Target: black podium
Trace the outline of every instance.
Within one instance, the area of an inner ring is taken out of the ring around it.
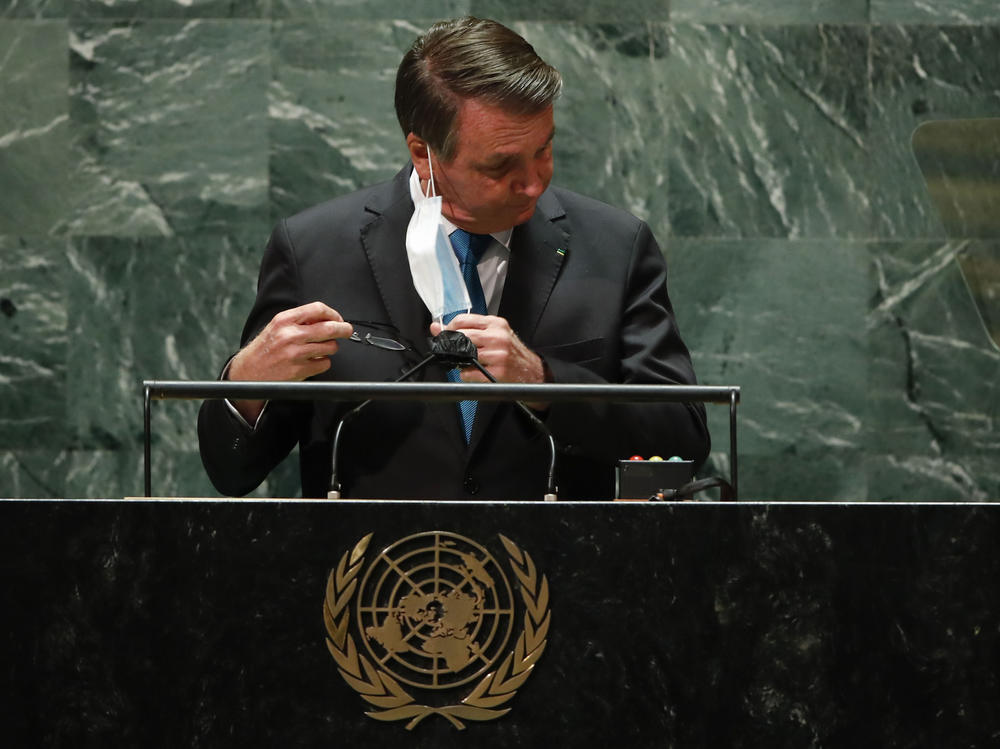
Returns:
[[[1000,585],[1000,508],[990,505],[676,503],[437,503],[433,502],[188,500],[50,501],[0,500],[4,742],[8,746],[283,746],[525,746],[988,746],[1000,735]]]

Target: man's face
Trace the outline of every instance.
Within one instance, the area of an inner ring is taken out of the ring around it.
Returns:
[[[553,175],[552,141],[554,135],[553,110],[551,106],[534,115],[511,115],[494,105],[470,99],[461,104],[456,120],[457,146],[451,159],[443,162],[432,152],[436,192],[442,196],[442,213],[456,225],[473,233],[492,233],[524,223],[532,216],[538,198],[547,187]],[[418,173],[423,177],[426,173],[418,167]]]

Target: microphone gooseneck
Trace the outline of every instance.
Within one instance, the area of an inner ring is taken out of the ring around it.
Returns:
[[[341,487],[337,470],[339,447],[343,427],[357,416],[363,408],[373,401],[369,399],[364,401],[344,414],[338,422],[334,432],[331,448],[331,475],[329,487],[327,494],[327,499],[341,499]],[[436,358],[432,352],[419,363],[403,373],[394,382],[400,382],[404,381],[424,368]]]
[[[475,366],[490,382],[498,382],[479,362],[475,345],[462,332],[446,330],[431,338],[431,351],[424,359],[400,375],[394,382],[402,382],[414,376],[433,362],[451,366]],[[340,441],[344,426],[356,417],[371,402],[369,398],[345,413],[339,420],[335,428],[331,448],[331,475],[329,489],[327,495],[327,499],[341,499],[341,488],[337,468]],[[546,438],[549,444],[550,456],[547,478],[545,501],[555,501],[557,497],[557,488],[555,483],[556,447],[554,437],[546,425],[522,401],[512,401],[528,419],[532,426]]]
[[[528,419],[532,426],[544,436],[549,443],[550,451],[550,459],[547,478],[545,501],[557,501],[557,487],[555,483],[555,468],[557,451],[554,438],[551,432],[541,419],[536,416],[528,406],[521,401],[512,401]],[[496,383],[497,381],[482,365],[477,359],[473,359],[471,363],[490,381]]]

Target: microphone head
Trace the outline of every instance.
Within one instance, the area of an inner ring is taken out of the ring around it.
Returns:
[[[459,331],[443,330],[437,335],[430,339],[431,352],[438,361],[454,366],[467,366],[477,359],[477,351],[476,347],[467,336]]]

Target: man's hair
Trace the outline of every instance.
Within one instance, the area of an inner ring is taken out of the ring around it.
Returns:
[[[495,21],[465,17],[437,23],[414,42],[403,58],[397,72],[395,91],[395,108],[404,136],[412,132],[426,142],[442,159],[450,160],[457,144],[455,121],[463,99],[474,99],[498,106],[514,115],[530,115],[538,113],[554,103],[561,90],[562,80],[558,71],[539,57],[532,46],[515,32]]]

